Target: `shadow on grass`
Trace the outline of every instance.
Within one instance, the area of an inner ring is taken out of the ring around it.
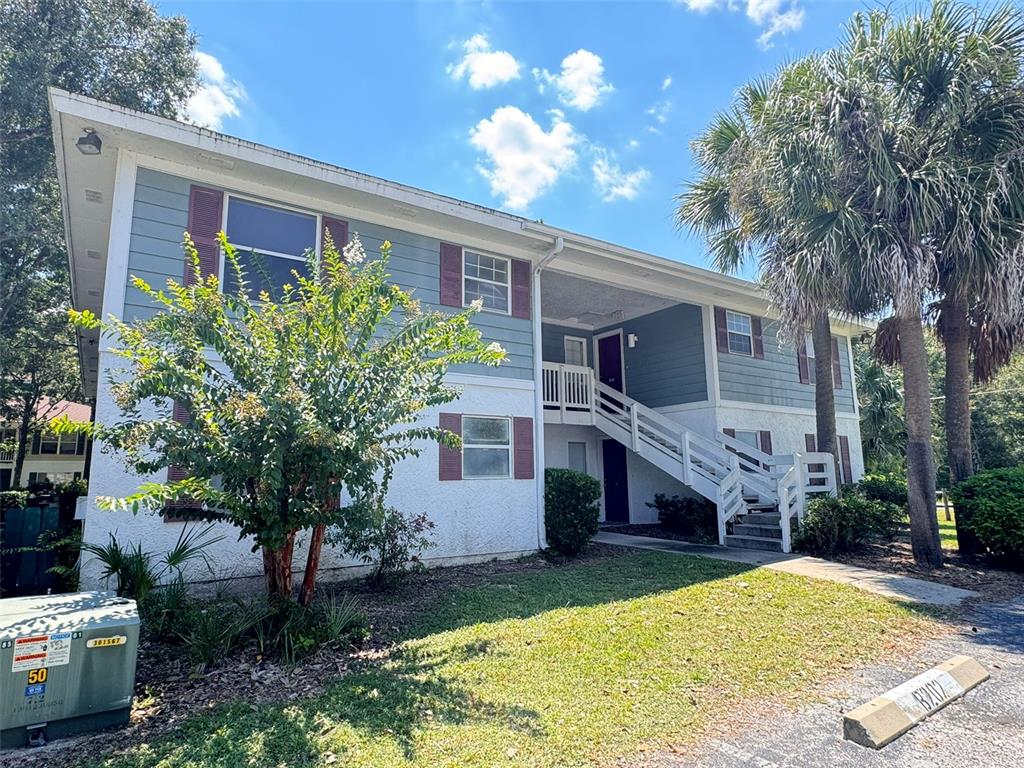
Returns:
[[[420,616],[398,639],[414,639],[467,626],[511,619],[525,619],[558,609],[594,606],[644,597],[733,577],[757,566],[675,553],[631,552],[598,560],[573,563],[550,563],[541,570],[526,573],[514,572],[498,574],[481,584],[440,595],[433,603],[426,606]]]

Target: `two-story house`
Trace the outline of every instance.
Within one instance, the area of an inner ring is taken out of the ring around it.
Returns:
[[[602,480],[604,521],[652,521],[647,504],[656,492],[703,495],[718,508],[720,543],[788,549],[792,520],[801,514],[807,493],[834,487],[829,465],[814,450],[814,370],[805,345],[782,345],[763,293],[753,284],[541,223],[190,126],[55,90],[50,96],[75,306],[131,320],[158,310],[128,282],[136,274],[155,286],[184,275],[183,231],[193,234],[208,271],[221,274],[224,265],[212,236],[223,229],[231,242],[262,255],[272,279],[285,280],[291,269],[303,269],[303,253],[320,248],[327,230],[337,242],[358,234],[370,255],[387,239],[393,244],[392,278],[428,306],[459,308],[478,298],[485,307],[475,320],[486,339],[499,342],[509,354],[501,367],[463,366],[448,375],[462,390],[458,401],[422,417],[462,435],[461,452],[427,444],[421,457],[403,462],[393,482],[389,503],[408,511],[425,511],[437,525],[428,563],[513,556],[544,547],[543,478],[545,467],[572,467]],[[111,531],[153,549],[173,545],[182,524],[152,516],[117,515],[97,510],[94,497],[130,494],[143,479],[126,472],[114,456],[95,452],[84,538],[104,542]],[[842,444],[841,479],[855,481],[863,469],[849,338],[864,326],[835,321],[833,384]],[[97,421],[116,419],[119,413],[108,392],[107,371],[120,364],[110,351],[111,340],[87,332],[80,347],[89,396],[95,395]],[[249,543],[226,535],[215,558],[222,576],[258,575],[262,568]],[[324,569],[353,565],[338,552],[324,553]]]

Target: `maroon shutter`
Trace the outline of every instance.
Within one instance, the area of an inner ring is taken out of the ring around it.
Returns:
[[[164,508],[164,521],[169,523],[183,521],[187,518],[176,513],[177,511],[198,506],[193,503],[185,502],[177,502]],[[175,401],[172,410],[172,419],[179,423],[187,423],[191,422],[191,416],[184,407]],[[188,475],[185,469],[177,465],[170,465],[167,470],[167,479],[169,483],[184,480]]]
[[[757,359],[764,359],[764,350],[762,324],[762,318],[757,316],[751,316],[752,345],[753,357]]]
[[[840,448],[840,452],[842,472],[842,483],[849,484],[853,483],[852,474],[852,467],[851,462],[849,440],[847,436],[838,436]]]
[[[797,343],[797,356],[799,379],[800,384],[810,384],[810,375],[809,360],[806,351],[806,338],[801,338]]]
[[[220,248],[216,238],[222,224],[223,192],[216,190],[192,185],[190,190],[188,220],[188,232],[199,254],[200,270],[203,279],[210,275],[219,276],[219,264]],[[194,273],[190,264],[186,263],[184,275],[185,285],[190,285],[194,279]]]
[[[723,428],[723,433],[728,436],[732,438],[735,438],[735,429],[731,428]]]
[[[324,215],[322,218],[322,233],[321,238],[322,244],[322,248],[326,246],[328,232],[336,251],[337,249],[340,253],[347,244],[349,235],[347,222],[342,220]]]
[[[460,449],[454,449],[440,443],[439,448],[439,481],[462,480],[462,455]],[[439,413],[439,427],[443,430],[461,436],[461,415],[454,413]]]
[[[534,464],[533,419],[529,417],[514,417],[513,422],[514,456],[514,479],[533,480],[535,475]]]
[[[770,431],[759,431],[759,439],[760,449],[764,454],[773,455],[771,434]]]
[[[807,452],[817,452],[816,445],[816,436],[813,434],[805,434],[805,444]]]
[[[717,348],[720,353],[729,353],[728,336],[726,317],[726,309],[719,307],[714,307],[714,314]]]
[[[805,434],[805,443],[807,452],[817,452],[816,439],[816,434]],[[825,464],[809,464],[808,469],[812,472],[825,472]],[[827,481],[823,478],[814,478],[809,481],[809,485],[825,485]]]
[[[833,337],[831,340],[832,350],[832,369],[834,389],[842,389],[843,383],[842,373],[839,355],[839,347],[837,338]]]
[[[529,319],[531,315],[531,267],[530,262],[518,259],[511,259],[511,313],[513,317]]]
[[[463,307],[463,283],[462,250],[460,246],[447,243],[440,243],[440,303],[446,306]]]

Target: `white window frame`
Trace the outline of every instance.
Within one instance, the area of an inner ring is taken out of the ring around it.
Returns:
[[[582,362],[579,364],[584,367],[588,367],[588,347],[586,338],[575,336],[565,335],[563,338],[563,356],[568,361],[568,351],[570,342],[579,344],[582,355]]]
[[[751,315],[730,310],[726,310],[726,328],[729,354],[751,357],[754,357],[753,348],[753,324]],[[733,350],[732,337],[735,336],[745,336],[750,340],[750,351]],[[746,333],[739,331],[732,330],[729,325],[730,317],[741,318],[745,318],[749,329]]]
[[[224,192],[224,201],[220,230],[226,234],[230,201],[235,199],[265,207],[275,208],[296,213],[313,218],[315,222],[314,245],[315,253],[319,256],[322,250],[322,214],[299,207],[232,192]],[[263,248],[234,242],[229,239],[229,243],[238,251],[251,252],[281,258],[289,259],[301,263],[305,263],[305,257],[278,252]],[[226,260],[221,251],[218,268],[218,278],[221,291],[225,288]]]
[[[463,480],[496,480],[511,479],[514,471],[513,463],[514,457],[513,444],[514,440],[512,419],[508,416],[498,416],[490,414],[462,414],[461,420],[462,424],[462,445],[461,456]],[[467,450],[472,448],[485,449],[498,449],[505,448],[508,452],[508,473],[504,475],[467,475],[465,458]],[[505,421],[508,426],[508,441],[505,446],[488,443],[475,444],[467,442],[465,436],[466,430],[465,425],[466,419],[477,419],[500,420]]]
[[[480,311],[509,316],[512,310],[512,271],[511,258],[491,253],[478,249],[463,248],[461,269],[462,273],[461,278],[462,302],[465,308],[471,303],[466,298],[466,280],[470,279],[498,286],[504,285],[507,290],[507,305],[505,310],[496,309],[483,306]],[[505,262],[506,266],[506,279],[505,283],[480,277],[471,277],[466,275],[467,261],[466,257],[469,253]]]

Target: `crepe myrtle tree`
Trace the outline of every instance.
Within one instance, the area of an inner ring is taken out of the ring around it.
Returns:
[[[454,400],[459,392],[443,382],[450,365],[466,363],[500,364],[506,353],[497,343],[485,343],[471,321],[480,305],[452,314],[423,310],[410,294],[387,280],[391,243],[382,244],[379,257],[367,260],[357,237],[340,253],[328,239],[322,256],[308,255],[307,277],[293,271],[294,282],[274,296],[263,290],[255,300],[235,250],[221,233],[221,249],[236,279],[237,291],[223,291],[215,276],[202,276],[197,251],[186,233],[184,250],[194,273],[186,285],[168,279],[166,290],[157,290],[135,276],[132,283],[163,310],[151,318],[127,323],[112,317],[103,322],[87,311],[71,313],[72,321],[82,327],[101,327],[127,366],[110,374],[111,395],[122,413],[118,421],[93,427],[94,437],[138,475],[182,475],[185,479],[145,482],[129,497],[101,499],[102,507],[117,510],[173,511],[177,516],[227,521],[262,554],[268,595],[291,600],[293,551],[298,532],[312,531],[299,601],[306,605],[312,598],[326,527],[343,523],[353,506],[383,497],[397,461],[421,453],[427,440],[458,447],[457,436],[422,422],[423,410]],[[339,504],[343,491],[352,506]],[[57,430],[76,427],[55,422]]]

